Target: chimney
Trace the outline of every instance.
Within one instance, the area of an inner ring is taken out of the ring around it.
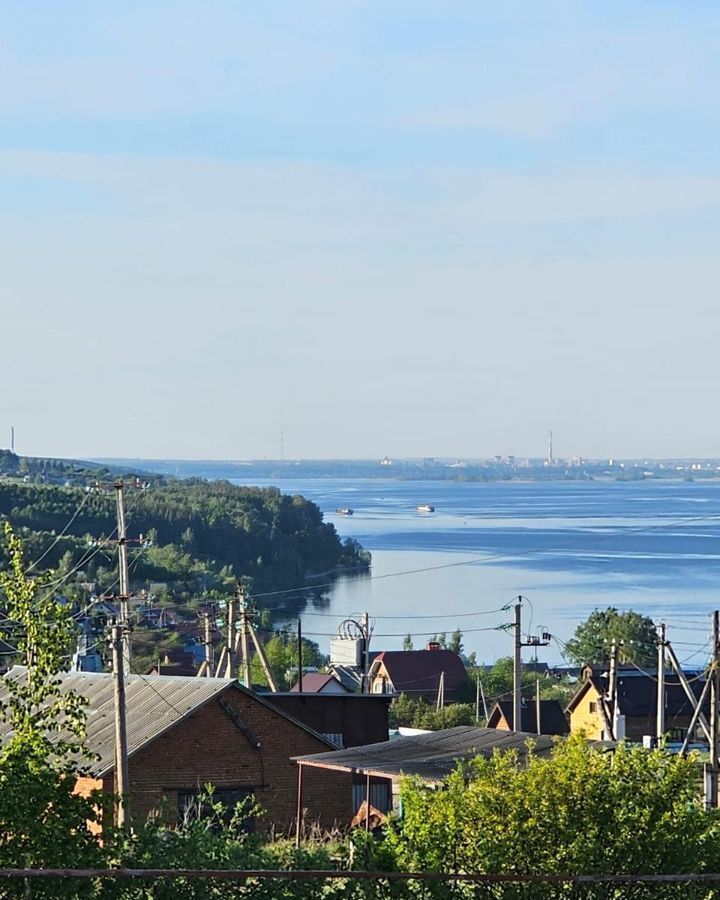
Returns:
[[[425,648],[429,651],[438,651],[440,650],[440,646],[439,642],[435,641],[429,641],[427,644],[427,648]]]

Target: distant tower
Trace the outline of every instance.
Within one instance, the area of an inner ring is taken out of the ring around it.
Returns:
[[[553,433],[551,429],[549,433],[548,450],[548,457],[547,461],[549,465],[553,465]]]
[[[14,426],[11,426],[11,452],[15,453],[14,452],[15,448],[15,431]]]

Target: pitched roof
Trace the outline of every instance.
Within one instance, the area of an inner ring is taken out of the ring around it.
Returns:
[[[382,662],[396,692],[412,693],[417,692],[437,691],[441,673],[444,673],[444,688],[446,692],[453,692],[466,683],[468,679],[467,671],[458,654],[448,650],[435,650],[389,651],[383,651],[376,657],[371,668],[371,674],[375,673]]]
[[[389,741],[325,753],[296,757],[296,761],[303,765],[389,778],[402,775],[414,775],[433,783],[442,782],[456,767],[458,762],[470,760],[478,756],[489,756],[496,750],[516,750],[522,760],[530,752],[529,741],[537,756],[549,756],[557,738],[552,736],[469,726],[458,727],[395,739]]]
[[[343,692],[347,690],[344,684],[331,673],[309,673],[303,674],[302,683],[302,693],[321,693],[327,685],[334,682],[337,686],[342,688]],[[299,681],[291,688],[291,692],[300,692]]]
[[[657,708],[657,678],[648,672],[633,669],[619,671],[617,678],[617,688],[620,714],[635,718],[647,718],[650,725],[654,720]],[[691,717],[693,709],[683,687],[676,674],[665,673],[665,717]],[[572,712],[588,690],[592,688],[601,695],[607,691],[607,678],[596,675],[584,681],[568,705],[567,711]],[[687,674],[693,695],[698,699],[704,686],[705,680],[704,676]],[[703,710],[707,715],[709,708],[709,700]],[[612,703],[608,703],[609,708],[612,712]]]
[[[279,709],[233,679],[178,676],[146,675],[126,675],[125,680],[128,755],[130,759],[134,754],[212,700],[231,690],[239,690],[270,710],[310,733],[327,746],[332,746],[331,742],[292,716]],[[62,675],[62,690],[75,692],[87,698],[87,748],[97,757],[88,768],[89,774],[99,779],[114,769],[115,732],[113,675],[108,673],[74,672]],[[24,679],[27,669],[16,665],[3,678]],[[10,728],[7,722],[0,722],[0,744],[10,734]],[[0,678],[0,700],[4,699],[6,689]]]
[[[565,714],[558,700],[540,700],[540,722],[543,735],[565,735],[569,733],[569,726]],[[537,733],[536,704],[535,700],[523,700],[521,708],[521,728],[522,732]],[[502,715],[508,724],[512,724],[513,716],[513,701],[501,701],[496,703],[488,718],[488,727],[496,728]]]

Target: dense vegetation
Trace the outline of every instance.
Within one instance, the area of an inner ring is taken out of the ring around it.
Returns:
[[[285,495],[275,488],[238,487],[228,482],[208,482],[196,479],[182,481],[160,477],[147,480],[129,476],[126,497],[128,537],[135,541],[130,546],[131,587],[145,607],[173,607],[178,618],[196,620],[196,611],[211,602],[221,602],[234,591],[238,580],[254,594],[268,594],[257,604],[274,616],[295,615],[309,599],[322,599],[324,589],[311,590],[313,584],[325,584],[342,571],[367,569],[370,557],[353,538],[342,542],[332,524],[324,522],[318,506],[302,497]],[[53,569],[58,591],[79,608],[89,605],[92,597],[117,591],[115,491],[111,488],[97,490],[91,485],[116,473],[79,463],[19,458],[4,451],[0,456],[0,517],[10,521],[23,539],[28,559],[38,562],[37,571]],[[177,633],[138,628],[134,636],[136,655],[152,661],[183,644]],[[0,567],[6,560],[0,547]]]

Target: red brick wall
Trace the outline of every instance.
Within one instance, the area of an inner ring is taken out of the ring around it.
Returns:
[[[130,758],[129,767],[132,817],[146,818],[151,812],[160,808],[165,819],[171,822],[177,819],[178,790],[198,789],[209,783],[218,788],[252,788],[258,801],[267,812],[257,823],[257,829],[266,830],[272,826],[282,831],[294,827],[297,793],[297,767],[289,757],[327,751],[332,748],[239,690],[231,689],[222,696],[234,708],[248,728],[262,742],[259,751],[253,747],[215,699]],[[318,770],[308,774],[303,783],[303,805],[307,811],[307,821],[317,821],[324,827],[330,827],[336,822],[346,825],[353,815],[350,775]],[[112,775],[106,782],[106,789],[112,790]]]

